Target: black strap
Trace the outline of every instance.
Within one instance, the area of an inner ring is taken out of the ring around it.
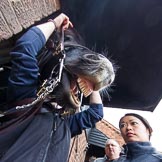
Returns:
[[[16,109],[16,107],[14,107],[9,110],[5,112],[5,116],[2,116],[0,119],[0,123],[1,123],[0,127],[0,131],[11,126],[13,126],[17,124],[18,123],[20,123],[28,118],[33,117],[39,110],[42,106],[43,101],[42,101],[38,103],[37,104],[32,106],[25,109]]]

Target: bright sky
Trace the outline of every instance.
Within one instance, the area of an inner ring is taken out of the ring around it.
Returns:
[[[111,123],[112,124],[117,128],[119,128],[118,126],[118,122],[121,117],[125,114],[131,112],[137,113],[138,114],[144,117],[148,120],[150,124],[153,129],[153,133],[151,139],[152,146],[154,146],[157,150],[162,152],[161,137],[162,139],[162,125],[161,127],[162,121],[162,99],[161,101],[158,105],[154,111],[155,112],[140,111],[124,109],[108,108],[109,107],[104,108],[104,119]]]

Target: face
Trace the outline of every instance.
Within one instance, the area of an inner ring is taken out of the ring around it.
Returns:
[[[131,142],[137,141],[140,142],[148,142],[149,140],[149,131],[145,126],[142,121],[137,118],[133,116],[127,116],[123,117],[123,118],[120,123],[120,130],[123,137],[126,143]]]
[[[105,152],[107,156],[108,156],[110,160],[118,158],[121,151],[119,144],[114,140],[110,139],[106,144],[105,148]]]

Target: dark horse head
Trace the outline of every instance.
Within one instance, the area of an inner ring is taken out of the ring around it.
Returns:
[[[80,105],[80,101],[79,96],[83,93],[85,97],[89,96],[93,90],[98,91],[96,90],[101,90],[105,88],[110,86],[113,81],[115,77],[114,69],[112,64],[106,57],[101,54],[95,52],[85,47],[84,42],[78,33],[73,29],[67,29],[64,34],[64,45],[65,57],[63,65],[63,69],[60,83],[58,85],[53,91],[50,95],[50,101],[53,101],[64,107],[78,108]],[[55,36],[52,36],[49,41],[48,45],[50,49],[45,52],[44,51],[40,53],[39,61],[40,71],[40,80],[42,81],[50,77],[55,77],[55,75],[59,70],[57,65],[60,59],[59,54],[53,54],[56,50],[54,45]],[[51,50],[52,48],[55,50]]]

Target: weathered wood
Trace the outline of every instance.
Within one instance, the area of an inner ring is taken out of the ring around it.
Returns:
[[[31,25],[30,22],[29,18],[27,13],[28,11],[24,6],[22,1],[20,0],[13,0],[11,1],[12,5],[12,6],[15,11],[17,17],[20,23],[23,27],[24,28],[26,28]]]
[[[54,0],[55,5],[55,9],[58,10],[60,9],[61,5],[59,0]]]
[[[6,21],[3,16],[1,10],[0,13],[0,32],[1,30],[0,35],[0,41],[4,40],[2,39],[7,39],[12,36],[13,33],[12,32],[9,28]]]
[[[8,26],[13,33],[14,34],[16,34],[22,30],[22,27],[18,20],[18,19],[11,4],[9,0],[1,0],[0,3],[0,9],[3,15],[5,20],[6,20]]]
[[[35,22],[40,20],[45,17],[60,9],[60,4],[59,0],[0,0],[0,41],[4,39],[7,39],[20,32],[25,28],[27,28],[34,24]]]
[[[35,21],[36,21],[40,20],[43,16],[41,8],[40,4],[41,6],[41,4],[39,0],[30,0],[30,2],[29,2],[32,7],[33,13],[33,15],[31,16],[33,16]]]
[[[53,0],[45,0],[45,2],[47,10],[48,15],[52,13],[53,12],[53,8],[52,10],[53,6],[52,8],[53,4]]]
[[[45,17],[48,15],[47,9],[46,5],[45,0],[42,0],[39,2],[40,6],[40,11],[42,12],[42,16]]]
[[[34,21],[38,19],[39,18],[41,17],[36,15],[38,14],[35,14],[35,10],[32,8],[35,8],[31,5],[33,5],[32,0],[23,0],[22,2],[24,9],[25,13],[26,12],[28,19],[30,25],[34,23]]]
[[[52,10],[52,12],[54,12],[60,9],[61,8],[60,1],[58,0],[48,0],[51,4],[51,6],[50,6]],[[45,0],[45,1],[46,1],[47,0]],[[49,3],[48,2],[48,4],[49,4]]]

